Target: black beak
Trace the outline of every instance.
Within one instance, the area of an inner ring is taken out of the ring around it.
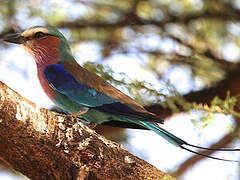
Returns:
[[[5,36],[3,38],[4,41],[17,44],[23,44],[25,42],[25,38],[22,36],[20,35],[22,34],[16,33],[14,34],[8,34]]]

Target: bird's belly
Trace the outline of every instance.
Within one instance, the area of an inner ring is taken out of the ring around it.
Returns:
[[[53,99],[52,100],[56,106],[57,106],[63,110],[68,113],[74,113],[84,110],[86,110],[86,107],[83,106],[78,103],[75,102],[70,99],[66,96],[57,92],[55,92],[55,98]]]
[[[67,113],[74,113],[85,110],[88,110],[85,114],[81,115],[81,117],[91,123],[95,123],[100,124],[107,121],[118,120],[122,120],[117,117],[117,116],[110,114],[105,113],[97,110],[85,107],[71,100],[66,96],[58,93],[57,95],[56,93],[56,97],[53,101],[57,106]]]
[[[102,123],[106,121],[117,120],[117,119],[118,118],[113,115],[109,114],[93,109],[89,108],[89,109],[69,99],[68,97],[57,92],[55,96],[57,97],[53,100],[52,101],[60,108],[67,113],[74,113],[88,109],[88,111],[84,114],[81,117],[88,121],[88,122],[101,124]]]

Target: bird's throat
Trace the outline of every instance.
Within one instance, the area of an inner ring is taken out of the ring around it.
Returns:
[[[60,41],[57,37],[51,36],[47,36],[49,37],[36,41],[32,41],[25,45],[23,45],[24,47],[34,58],[38,67],[41,66],[45,66],[50,64],[54,64],[58,63],[60,54],[59,51]]]

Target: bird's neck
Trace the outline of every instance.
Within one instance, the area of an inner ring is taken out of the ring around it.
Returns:
[[[47,65],[60,63],[62,62],[66,62],[75,61],[75,60],[72,55],[68,53],[64,53],[64,54],[57,49],[53,49],[46,51],[51,53],[47,53],[39,55],[33,55],[34,58],[38,69],[42,69],[43,70]]]
[[[57,37],[53,36],[49,36],[46,38],[44,38],[40,40],[33,42],[27,46],[23,45],[23,46],[34,58],[37,65],[37,67],[41,69],[50,64],[54,64],[59,63],[65,61],[74,61],[74,59],[71,53],[71,51],[68,44],[61,42],[61,40]]]
[[[58,58],[49,58],[46,60],[45,58],[37,57],[35,59],[38,71],[39,70],[44,70],[44,68],[48,65],[53,64],[57,64],[59,62]]]

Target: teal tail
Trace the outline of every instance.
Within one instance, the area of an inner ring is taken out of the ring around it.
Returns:
[[[240,161],[235,160],[231,160],[220,158],[215,157],[203,154],[199,152],[197,152],[186,147],[190,147],[194,148],[207,150],[214,151],[240,151],[240,149],[222,148],[224,149],[212,148],[207,148],[194,145],[190,144],[183,140],[179,138],[167,131],[161,128],[157,125],[149,122],[143,121],[138,121],[138,124],[143,126],[155,132],[165,139],[166,140],[172,144],[183,149],[196,154],[210,158],[218,160],[233,162],[240,162]],[[136,121],[135,122],[136,124]]]

